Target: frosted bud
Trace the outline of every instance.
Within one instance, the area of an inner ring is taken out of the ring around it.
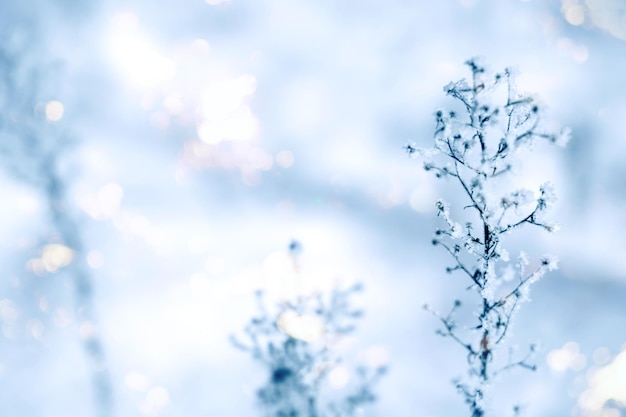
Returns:
[[[557,257],[553,255],[547,254],[548,255],[544,255],[541,259],[541,265],[546,268],[547,268],[548,271],[552,271],[558,269],[558,259]]]

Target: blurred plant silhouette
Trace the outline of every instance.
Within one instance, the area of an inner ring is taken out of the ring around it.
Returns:
[[[363,289],[359,283],[347,288],[335,287],[328,292],[299,296],[293,300],[281,302],[274,306],[269,306],[261,290],[256,293],[259,315],[252,318],[245,328],[243,340],[236,336],[231,337],[233,345],[251,354],[253,359],[263,364],[268,370],[268,380],[257,392],[257,398],[263,417],[347,417],[356,415],[366,405],[376,400],[373,390],[374,386],[386,371],[386,366],[381,363],[364,363],[353,366],[340,354],[350,335],[356,330],[355,322],[362,317],[362,311],[350,307],[350,297]],[[290,254],[295,257],[301,250],[301,245],[294,241],[289,246]]]
[[[471,313],[463,310],[461,301],[456,300],[449,314],[442,315],[424,306],[441,320],[442,327],[437,334],[454,340],[465,352],[469,368],[468,376],[454,382],[469,407],[472,417],[480,417],[486,414],[486,396],[495,376],[507,369],[518,367],[534,370],[533,356],[536,346],[531,345],[527,354],[514,359],[513,351],[505,360],[498,355],[519,305],[528,299],[529,287],[547,272],[557,268],[557,259],[546,254],[530,270],[528,257],[522,251],[514,262],[501,244],[505,236],[525,225],[534,225],[551,232],[558,227],[545,219],[545,213],[555,199],[551,183],[541,185],[537,193],[524,189],[517,189],[511,181],[511,173],[524,148],[528,149],[537,138],[564,146],[570,134],[567,129],[554,134],[541,126],[541,108],[533,98],[516,92],[513,72],[510,68],[491,76],[476,58],[466,62],[472,74],[471,81],[462,80],[445,86],[444,91],[460,103],[461,113],[440,110],[436,112],[435,147],[424,151],[411,144],[404,147],[409,154],[427,157],[424,168],[440,178],[451,178],[467,203],[457,215],[463,219],[463,225],[454,220],[448,205],[441,200],[437,202],[437,212],[444,222],[444,226],[436,230],[432,243],[443,248],[452,258],[453,264],[445,269],[449,273],[458,271],[469,280],[469,290],[474,291],[477,302]],[[516,405],[513,411],[517,415],[521,409]],[[458,321],[458,317],[464,321],[463,326]]]
[[[36,189],[46,206],[51,225],[50,230],[42,232],[44,243],[40,249],[40,257],[29,261],[29,268],[35,275],[64,274],[70,277],[74,288],[74,307],[80,338],[91,369],[97,413],[101,417],[108,417],[113,414],[112,391],[102,340],[99,335],[94,303],[94,286],[80,231],[81,221],[68,198],[68,182],[63,171],[65,159],[75,142],[62,121],[64,110],[63,104],[55,99],[61,90],[60,82],[63,65],[52,60],[46,61],[46,54],[28,47],[32,45],[44,45],[33,32],[16,32],[0,46],[0,160],[8,173]]]

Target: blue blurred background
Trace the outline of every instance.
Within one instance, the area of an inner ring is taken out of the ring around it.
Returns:
[[[538,372],[513,371],[494,386],[494,409],[503,409],[518,400],[528,416],[626,416],[626,393],[626,133],[626,4],[621,0],[444,0],[429,2],[398,0],[288,0],[127,1],[85,2],[29,0],[0,5],[0,114],[2,118],[0,233],[0,412],[1,417],[96,416],[104,400],[93,393],[93,373],[105,369],[111,384],[114,416],[256,416],[255,389],[265,381],[264,369],[229,344],[228,335],[240,330],[254,312],[253,291],[264,287],[271,296],[290,275],[287,245],[294,238],[303,244],[300,279],[308,287],[327,288],[336,280],[365,282],[365,291],[354,303],[366,311],[354,345],[389,364],[390,372],[378,387],[379,401],[362,415],[447,417],[467,413],[449,381],[465,372],[465,356],[456,345],[434,335],[438,322],[420,307],[426,302],[443,311],[464,292],[460,276],[446,275],[447,255],[429,244],[437,222],[434,204],[441,195],[455,203],[449,187],[423,172],[420,162],[406,157],[401,147],[410,141],[424,147],[431,146],[435,109],[451,104],[441,87],[468,74],[462,62],[473,56],[483,56],[494,70],[517,65],[520,89],[537,93],[552,122],[572,127],[573,137],[566,150],[539,147],[525,162],[522,182],[531,188],[548,179],[555,183],[560,197],[551,215],[563,226],[554,236],[531,230],[509,244],[509,253],[524,249],[532,258],[548,252],[558,255],[561,267],[532,288],[532,302],[524,305],[512,332],[511,345],[539,341]],[[64,212],[83,241],[81,252],[63,245],[66,224],[50,215]],[[71,269],[82,263],[94,290],[77,297]],[[80,344],[96,335],[103,345],[99,365],[89,361]],[[63,208],[50,199],[49,172],[64,186]],[[80,308],[95,312],[86,321]]]

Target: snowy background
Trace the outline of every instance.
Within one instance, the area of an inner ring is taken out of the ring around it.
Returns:
[[[456,345],[433,334],[438,322],[420,307],[426,302],[443,311],[464,291],[460,276],[444,274],[449,259],[429,242],[437,224],[434,203],[441,195],[454,202],[449,188],[422,171],[420,162],[407,157],[401,147],[409,142],[431,146],[435,109],[451,104],[441,87],[468,74],[462,62],[473,56],[483,56],[495,71],[513,64],[520,69],[519,87],[538,94],[551,120],[571,127],[574,135],[566,150],[539,147],[525,165],[528,187],[551,179],[560,195],[552,217],[562,225],[559,234],[524,233],[507,247],[512,254],[522,249],[535,257],[547,252],[559,255],[561,267],[532,288],[532,302],[524,305],[512,332],[511,344],[541,343],[538,372],[512,371],[496,387],[494,408],[523,403],[527,416],[625,416],[626,392],[626,99],[626,6],[622,0],[444,0],[429,2],[401,0],[258,0],[55,2],[31,0],[0,5],[0,113],[2,128],[28,114],[39,126],[33,143],[3,134],[0,218],[0,411],[2,417],[97,416],[89,367],[80,340],[97,331],[106,351],[106,368],[112,380],[115,416],[256,416],[254,390],[265,381],[264,369],[229,344],[228,336],[242,328],[254,312],[253,293],[258,287],[276,293],[277,281],[289,276],[287,246],[293,238],[303,243],[300,268],[304,285],[325,287],[337,279],[363,282],[366,290],[353,301],[367,312],[356,335],[358,346],[388,360],[390,372],[378,387],[379,401],[362,415],[443,417],[468,413],[449,381],[465,372],[465,355]],[[84,243],[84,253],[66,252],[51,224],[49,204],[41,186],[40,155],[53,155],[68,193],[67,211],[77,223]],[[86,328],[77,309],[70,270],[77,261],[87,264],[95,285],[93,301],[98,320]]]

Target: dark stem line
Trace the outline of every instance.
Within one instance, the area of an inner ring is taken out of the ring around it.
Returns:
[[[81,239],[78,226],[67,212],[68,208],[65,186],[56,173],[54,166],[54,161],[52,157],[42,164],[42,171],[47,181],[44,192],[49,203],[52,221],[62,238],[64,243],[75,252],[73,264],[69,267],[73,278],[74,284],[75,307],[79,321],[79,325],[93,326],[95,330],[91,334],[81,335],[83,349],[92,373],[93,388],[96,405],[96,414],[100,417],[110,417],[114,415],[113,398],[113,390],[107,366],[107,359],[101,338],[98,334],[97,318],[94,309],[93,283],[84,260],[84,246]]]

